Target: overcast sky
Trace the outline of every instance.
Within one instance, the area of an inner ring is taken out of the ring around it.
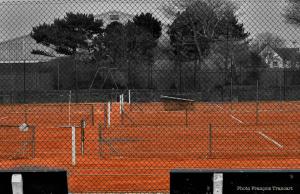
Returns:
[[[116,10],[136,14],[142,12],[151,12],[163,22],[167,22],[160,10],[159,10],[164,0],[86,0],[78,0],[74,1],[70,0],[63,0],[57,1],[49,0],[45,1],[41,0],[37,1],[31,1],[25,0],[17,2],[13,0],[0,0],[1,4],[0,5],[0,41],[6,40],[26,34],[29,34],[32,29],[32,27],[44,22],[49,23],[55,18],[64,16],[65,13],[70,11],[74,12],[91,13],[96,14],[111,10]],[[285,0],[236,0],[240,5],[239,19],[244,25],[246,29],[253,36],[258,33],[268,31],[277,34],[290,42],[297,41],[300,47],[300,27],[298,28],[285,22],[282,14],[286,5]]]

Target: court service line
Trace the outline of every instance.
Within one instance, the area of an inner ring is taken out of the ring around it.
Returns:
[[[283,148],[283,145],[282,145],[276,141],[265,134],[263,132],[259,131],[258,133],[267,140],[271,142],[277,146],[277,147],[282,148]]]
[[[226,112],[227,112],[227,114],[233,119],[239,122],[239,123],[243,124],[245,123],[241,120],[232,115],[233,114],[228,113],[229,112],[218,105],[216,105],[217,107]]]

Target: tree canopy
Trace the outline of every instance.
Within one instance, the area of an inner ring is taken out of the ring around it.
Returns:
[[[182,7],[184,7],[183,11],[177,13],[175,19],[171,25],[169,31],[170,39],[176,55],[178,53],[181,57],[189,59],[196,58],[200,59],[204,56],[207,55],[211,44],[218,41],[231,40],[238,41],[246,39],[249,35],[245,30],[243,24],[239,23],[235,14],[236,10],[235,6],[228,0],[191,0],[184,4],[178,4]],[[171,9],[167,9],[169,14]]]
[[[126,50],[126,44],[125,29],[124,25],[118,22],[113,22],[108,25],[107,26],[104,31],[103,42],[103,43],[105,46],[105,50],[107,55],[111,56],[114,60],[114,63],[117,63],[123,59],[124,59]]]
[[[155,18],[149,13],[143,13],[134,17],[133,20],[126,23],[113,22],[109,24],[104,28],[102,20],[96,20],[92,14],[89,15],[78,13],[67,13],[65,17],[61,19],[55,19],[53,23],[49,24],[42,24],[33,28],[31,36],[37,42],[52,48],[60,54],[75,56],[75,60],[88,61],[92,63],[96,63],[99,68],[105,67],[107,68],[111,67],[123,69],[138,68],[145,69],[146,67],[150,68],[154,60],[154,49],[158,43],[157,39],[161,36],[162,31],[161,22]],[[95,75],[92,84],[97,84],[98,81],[104,81]],[[130,80],[134,75],[130,72],[128,75],[129,84],[134,84]],[[42,51],[33,51],[34,54],[48,54]]]
[[[160,21],[153,17],[151,13],[141,13],[140,15],[136,15],[133,19],[134,24],[142,28],[148,32],[151,33],[154,38],[157,39],[161,36],[162,32],[162,25]]]
[[[105,47],[106,52],[116,61],[137,60],[148,60],[153,57],[153,49],[157,44],[153,35],[149,30],[143,27],[137,25],[133,22],[129,21],[126,24],[122,24],[118,22],[114,22],[110,24],[105,28],[105,32],[103,38],[103,43]]]
[[[85,48],[91,48],[91,39],[102,34],[102,28],[103,24],[102,20],[96,20],[92,14],[88,14],[76,13],[68,12],[64,18],[60,19],[55,19],[53,23],[49,24],[44,23],[40,25],[33,28],[31,35],[32,38],[36,40],[36,42],[44,45],[53,47],[56,52],[67,55],[72,55],[76,53],[78,49]]]

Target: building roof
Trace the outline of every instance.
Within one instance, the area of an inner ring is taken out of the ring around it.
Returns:
[[[36,43],[36,41],[29,35],[26,35],[19,37],[9,40],[2,42],[0,42],[0,63],[32,63],[45,62],[53,59],[62,55],[57,54],[54,50],[41,44]],[[47,56],[31,53],[35,50],[39,50],[44,52],[42,53],[46,53],[50,56]]]
[[[282,59],[287,60],[291,60],[300,59],[300,55],[299,48],[288,48],[284,47],[280,48],[274,48],[268,44],[266,46],[261,49],[260,53],[261,53],[268,47],[270,48],[279,55]]]
[[[132,17],[136,16],[133,14],[128,13],[120,11],[114,10],[108,10],[110,11],[100,13],[95,16],[96,18],[100,17],[101,19],[101,16],[114,15],[126,15]]]
[[[297,48],[275,48],[274,51],[282,58],[288,60],[293,60],[298,56],[300,56],[299,49]]]

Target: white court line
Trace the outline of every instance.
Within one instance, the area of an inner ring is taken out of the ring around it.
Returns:
[[[242,124],[244,123],[244,122],[230,114],[229,114],[231,117]]]
[[[283,145],[282,145],[273,139],[269,137],[262,132],[261,131],[257,133],[261,134],[260,135],[269,141],[275,144],[277,147],[282,148],[283,148]]]
[[[222,110],[226,112],[227,112],[227,114],[232,118],[242,124],[244,124],[244,122],[237,118],[232,115],[233,114],[228,113],[229,112],[218,105],[215,105],[218,107]]]

